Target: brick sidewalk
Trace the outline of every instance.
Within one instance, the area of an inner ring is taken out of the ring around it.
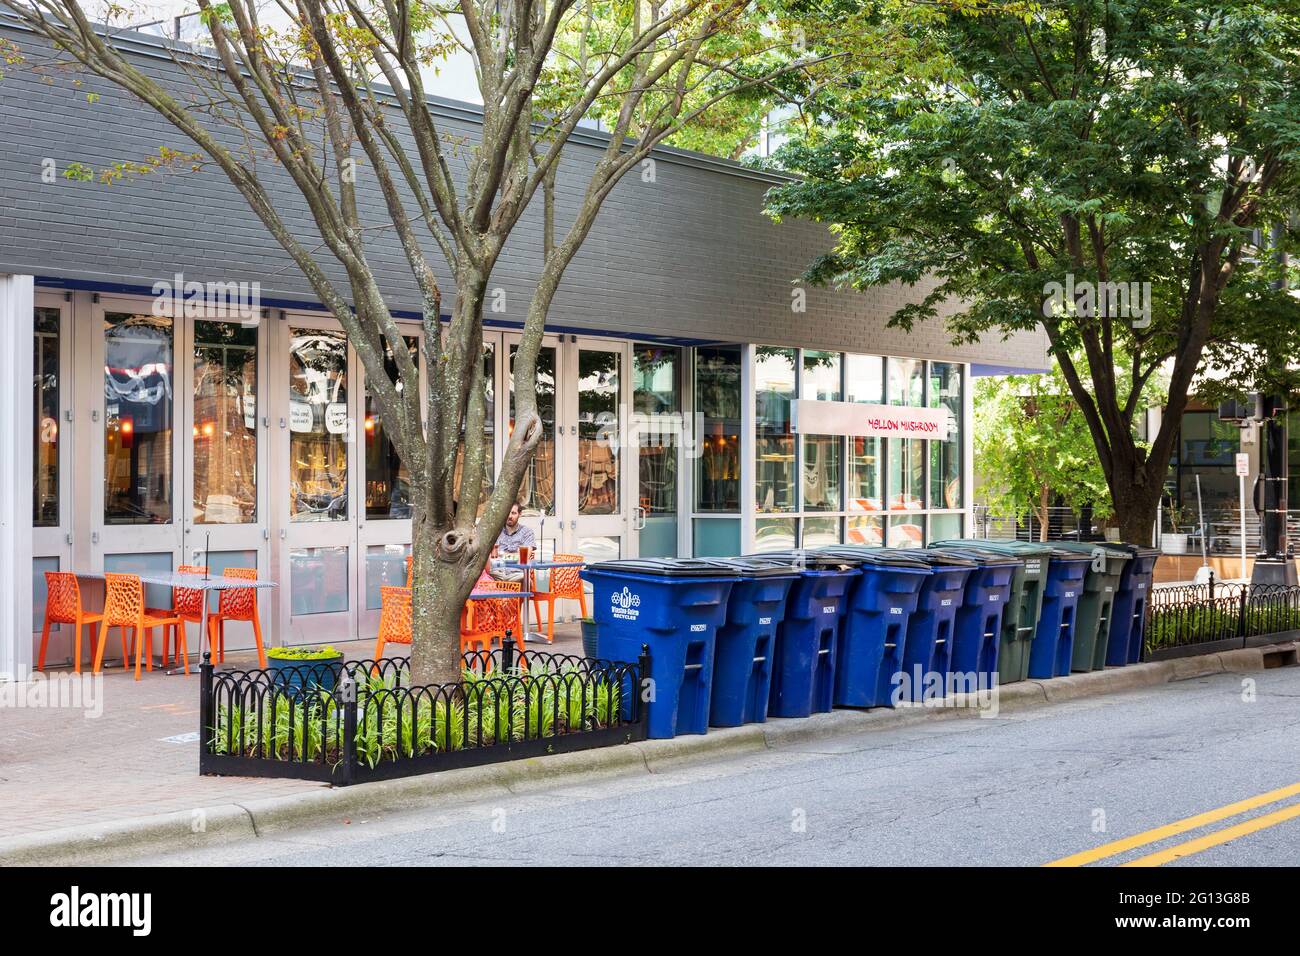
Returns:
[[[80,709],[0,706],[0,839],[95,822],[105,822],[314,790],[324,785],[301,781],[227,777],[203,777],[198,774],[198,673],[170,676],[157,668],[136,683],[131,672],[106,666],[102,688],[102,715],[90,718]],[[557,626],[555,651],[581,654],[576,624]],[[351,660],[374,652],[372,641],[337,644]],[[228,653],[225,666],[257,666],[253,652]],[[546,644],[534,644],[529,649],[547,650]]]

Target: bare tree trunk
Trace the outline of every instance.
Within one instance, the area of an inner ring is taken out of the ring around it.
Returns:
[[[1050,513],[1049,509],[1050,495],[1051,488],[1045,484],[1040,491],[1040,499],[1038,508],[1040,524],[1039,541],[1043,544],[1049,540],[1049,525]]]

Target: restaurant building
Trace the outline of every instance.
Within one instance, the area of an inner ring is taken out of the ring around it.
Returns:
[[[254,567],[280,585],[259,599],[271,643],[321,642],[375,634],[381,584],[400,582],[411,535],[405,478],[346,338],[292,264],[216,168],[138,177],[111,186],[64,176],[72,162],[96,169],[185,145],[171,127],[113,86],[92,76],[45,78],[17,67],[0,84],[0,513],[0,678],[28,672],[41,626],[45,570],[169,570],[183,563]],[[938,321],[907,332],[886,327],[889,315],[927,290],[894,288],[864,294],[800,286],[799,273],[831,242],[825,227],[805,222],[772,223],[762,212],[763,195],[781,177],[712,157],[665,149],[612,193],[557,295],[539,365],[539,395],[546,432],[520,496],[545,549],[595,557],[735,554],[780,547],[850,541],[905,547],[967,533],[971,503],[971,378],[984,365],[1002,370],[1043,368],[1046,339],[1030,334],[956,346]],[[497,461],[511,427],[511,362],[541,254],[541,216],[523,222],[494,274],[483,356]],[[377,228],[370,255],[418,356],[418,299],[395,237]],[[580,130],[559,177],[560,222],[601,142],[600,132]],[[158,38],[126,34],[115,39],[141,69],[175,80]],[[472,141],[481,113],[471,105],[437,99],[434,113],[451,133]],[[0,17],[0,37],[30,49],[36,39]],[[381,200],[359,177],[364,212],[381,223]],[[52,637],[49,661],[69,660],[72,634]],[[268,170],[275,191],[292,210],[294,189]],[[448,303],[456,290],[446,274],[439,276]],[[310,238],[306,211],[292,220]]]

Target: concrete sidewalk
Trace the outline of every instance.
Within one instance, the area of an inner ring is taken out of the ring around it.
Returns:
[[[82,709],[51,707],[36,708],[0,706],[0,842],[21,835],[155,815],[326,789],[325,785],[301,781],[227,777],[201,777],[198,773],[199,678],[194,664],[189,676],[153,669],[138,682],[110,656],[105,662],[100,716],[90,716]],[[555,645],[528,644],[530,650],[582,653],[577,624],[557,625]],[[335,644],[350,659],[368,658],[373,652],[373,640]],[[257,667],[255,652],[228,652],[223,668]],[[71,671],[49,669],[49,675],[70,675]]]

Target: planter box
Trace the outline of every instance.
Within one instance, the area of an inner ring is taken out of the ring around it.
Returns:
[[[292,693],[315,689],[332,694],[343,672],[343,656],[340,654],[334,657],[308,660],[268,657],[268,670],[275,685],[287,693]]]

